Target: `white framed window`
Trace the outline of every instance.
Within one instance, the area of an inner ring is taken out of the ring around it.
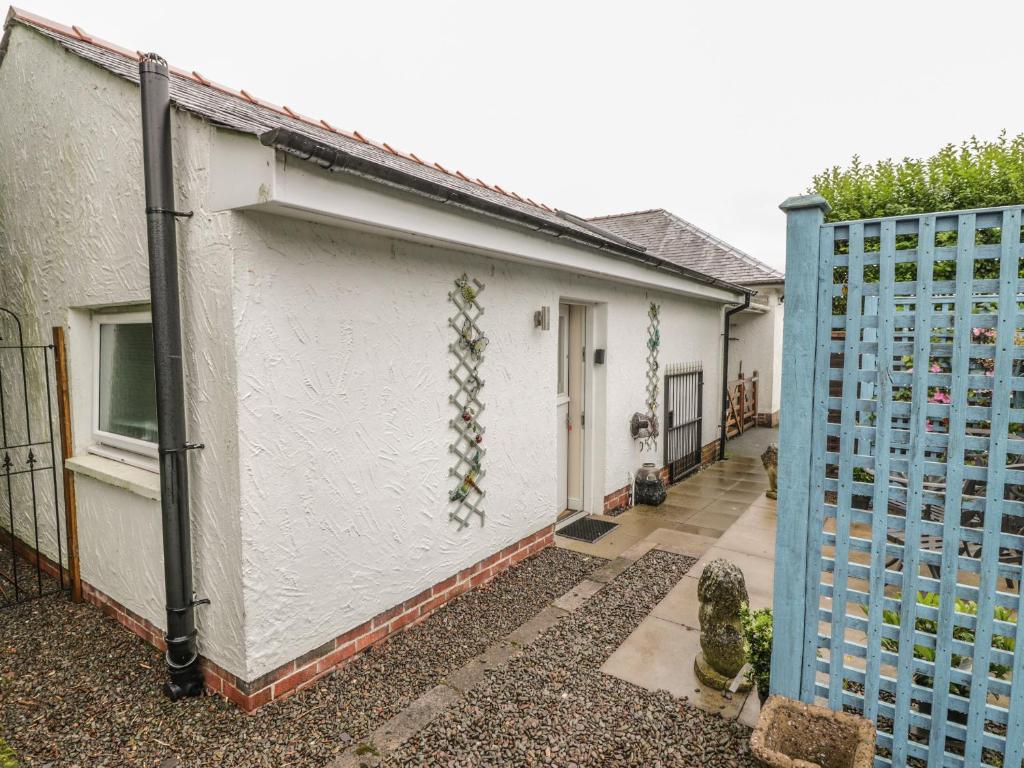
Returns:
[[[151,317],[149,312],[97,313],[92,318],[93,350],[92,439],[89,452],[153,471],[158,471],[156,394]]]

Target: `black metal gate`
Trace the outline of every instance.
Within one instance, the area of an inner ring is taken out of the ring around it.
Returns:
[[[54,372],[53,345],[25,345],[22,324],[16,314],[0,306],[0,609],[66,589],[65,561],[67,553],[66,532],[61,515],[61,496],[57,482],[58,449],[55,443],[52,376]]]
[[[668,470],[670,483],[680,481],[701,466],[702,440],[703,374],[701,362],[680,365],[669,365],[665,377],[665,396],[664,463]]]

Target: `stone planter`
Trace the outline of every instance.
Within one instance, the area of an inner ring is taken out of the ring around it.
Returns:
[[[863,718],[849,713],[839,712],[778,696],[772,696],[762,709],[750,742],[752,754],[763,764],[775,768],[873,768],[876,735],[873,723]]]

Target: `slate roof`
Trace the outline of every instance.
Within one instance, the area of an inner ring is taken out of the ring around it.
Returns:
[[[323,120],[310,119],[286,106],[273,105],[244,90],[237,91],[217,84],[195,71],[189,73],[171,66],[170,95],[176,106],[218,126],[263,137],[290,136],[337,157],[349,158],[351,167],[341,169],[396,186],[396,177],[412,181],[406,188],[447,204],[480,212],[547,235],[569,239],[681,277],[736,291],[740,288],[677,264],[670,264],[645,253],[645,248],[592,225],[584,220],[437,163],[428,163],[413,153],[400,152],[386,143],[373,141],[356,131],[344,131]],[[69,27],[12,7],[8,14],[0,47],[0,63],[6,53],[11,24],[20,23],[51,39],[70,52],[132,83],[138,83],[139,51],[131,51],[93,36],[76,26]]]
[[[671,262],[715,277],[728,282],[748,286],[780,283],[784,281],[784,274],[733,246],[664,209],[651,210],[597,217],[589,220],[603,229],[646,247],[648,252]]]

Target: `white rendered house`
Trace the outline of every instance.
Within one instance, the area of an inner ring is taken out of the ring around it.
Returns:
[[[745,287],[754,292],[748,307],[732,315],[730,326],[729,379],[736,380],[742,374],[749,378],[755,371],[758,375],[757,420],[758,426],[778,426],[781,403],[781,368],[784,286],[785,274],[676,215],[663,209],[651,210],[597,217],[590,220],[605,229],[646,247],[648,252],[666,260]]]
[[[177,208],[194,214],[177,225],[188,436],[205,446],[190,455],[192,558],[196,594],[211,601],[197,609],[198,641],[209,686],[249,710],[307,684],[353,655],[550,543],[557,519],[602,510],[622,497],[639,465],[664,456],[657,438],[645,447],[630,434],[630,417],[646,409],[652,313],[659,324],[658,365],[701,362],[707,378],[700,443],[710,456],[717,439],[724,311],[743,302],[743,287],[670,262],[598,226],[211,82],[199,74],[174,71],[170,79]],[[66,331],[73,446],[64,464],[75,474],[80,570],[87,597],[159,646],[165,628],[160,501],[148,346],[150,299],[144,207],[137,54],[52,22],[12,11],[0,49],[0,257],[11,280],[0,282],[0,305],[18,314],[29,338],[48,339],[53,326]]]

